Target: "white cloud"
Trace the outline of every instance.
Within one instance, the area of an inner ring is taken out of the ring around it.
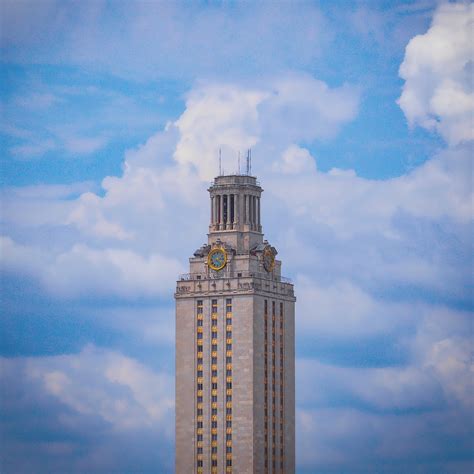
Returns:
[[[237,168],[237,153],[256,146],[263,156],[282,151],[292,144],[333,138],[344,124],[355,118],[358,110],[359,92],[356,88],[347,85],[337,88],[333,88],[309,75],[293,73],[273,79],[264,86],[246,88],[232,84],[206,84],[199,86],[189,94],[186,104],[186,110],[175,123],[180,135],[174,156],[179,164],[190,164],[197,168],[200,178],[209,180],[215,176],[218,168],[218,149],[222,148],[224,172],[231,173]]]
[[[135,252],[118,248],[95,249],[83,244],[77,244],[62,253],[30,246],[20,245],[8,237],[1,237],[1,255],[4,268],[17,273],[32,276],[38,279],[51,294],[61,297],[90,297],[113,296],[121,298],[151,297],[156,298],[170,293],[174,286],[174,279],[180,274],[186,270],[178,260],[155,253],[145,256]],[[175,276],[170,280],[170,274]]]
[[[174,407],[174,382],[171,374],[155,372],[135,360],[113,351],[98,348],[91,345],[85,348],[78,354],[30,358],[26,359],[26,374],[31,379],[40,381],[45,391],[55,397],[62,403],[82,414],[99,417],[108,422],[118,431],[133,430],[142,427],[161,425],[164,433],[171,437],[172,429],[172,414]],[[2,364],[7,368],[10,361],[3,359]]]
[[[107,137],[74,137],[70,137],[64,138],[64,149],[70,153],[77,154],[91,154],[105,147],[108,141]]]
[[[308,150],[291,144],[282,154],[280,160],[275,161],[272,166],[272,170],[284,174],[298,174],[304,172],[312,174],[316,170],[316,163],[314,159],[311,155]]]
[[[44,274],[45,282],[53,293],[56,292],[62,295],[113,295],[117,297],[131,297],[138,296],[153,297],[168,294],[174,286],[174,279],[169,279],[170,275],[177,275],[184,272],[184,267],[175,259],[156,254],[143,256],[132,251],[112,248],[100,249],[94,249],[77,243],[72,249],[57,256],[52,266]]]
[[[438,131],[451,146],[474,138],[473,118],[474,110],[474,92],[472,88],[472,66],[474,59],[472,44],[472,24],[474,17],[474,4],[462,3],[441,5],[436,11],[430,28],[425,34],[414,37],[407,46],[404,60],[400,67],[400,75],[405,81],[402,94],[398,102],[411,125],[417,124],[425,128]]]

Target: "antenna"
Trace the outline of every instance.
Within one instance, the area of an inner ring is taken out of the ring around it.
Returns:
[[[250,176],[251,174],[251,169],[252,165],[251,160],[251,149],[249,149],[249,164]]]
[[[219,176],[222,176],[222,167],[221,152],[221,148],[219,148]]]
[[[246,161],[246,174],[249,175],[249,158],[250,160],[249,154],[250,150],[248,148],[247,152]]]
[[[237,174],[240,175],[240,149],[238,152],[238,169]]]

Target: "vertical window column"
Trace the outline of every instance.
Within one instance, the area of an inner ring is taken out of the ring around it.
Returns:
[[[232,392],[232,342],[233,344],[232,335],[232,317],[233,313],[232,308],[232,299],[227,297],[226,302],[226,469],[226,473],[232,472]]]
[[[280,352],[279,364],[280,368],[280,432],[280,468],[281,472],[284,472],[284,415],[284,306],[283,302],[280,302],[280,320],[279,322]]]
[[[196,460],[197,473],[203,473],[203,300],[197,300],[196,313],[196,333],[197,337],[196,344],[196,396]]]
[[[268,474],[269,470],[268,455],[269,444],[268,441],[269,426],[268,401],[268,301],[264,299],[264,459],[265,473]]]
[[[217,406],[218,394],[217,349],[218,349],[217,344],[217,320],[218,316],[217,303],[217,299],[212,299],[211,304],[211,351],[211,396],[210,415],[211,413],[210,421],[211,443],[211,474],[217,473],[217,423],[217,418],[218,404]]]
[[[276,467],[276,408],[275,375],[275,357],[276,327],[276,312],[275,308],[276,306],[275,301],[272,301],[272,444],[271,442],[272,450],[272,471],[274,474]]]

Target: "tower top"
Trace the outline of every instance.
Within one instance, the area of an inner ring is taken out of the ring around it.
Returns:
[[[255,176],[248,175],[234,174],[228,175],[220,175],[215,177],[210,189],[208,190],[211,191],[214,187],[235,186],[254,186],[260,188],[260,193],[263,191],[260,187],[260,184]]]
[[[215,177],[209,189],[211,204],[211,214],[209,230],[209,244],[218,240],[232,242],[234,246],[240,250],[262,242],[263,238],[260,214],[260,204],[262,189],[256,177],[249,175],[232,174]]]

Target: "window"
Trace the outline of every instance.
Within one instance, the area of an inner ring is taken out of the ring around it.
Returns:
[[[197,324],[198,327],[202,327],[203,325],[203,321],[202,319],[198,319]]]
[[[211,386],[212,389],[217,389],[217,383],[212,383]]]
[[[211,312],[213,313],[217,313],[217,299],[213,299],[211,302]]]
[[[226,298],[226,312],[228,313],[232,312],[232,299],[228,298],[227,300]]]
[[[227,364],[232,363],[232,358],[233,357],[229,356],[227,357],[226,358],[226,362]]]

